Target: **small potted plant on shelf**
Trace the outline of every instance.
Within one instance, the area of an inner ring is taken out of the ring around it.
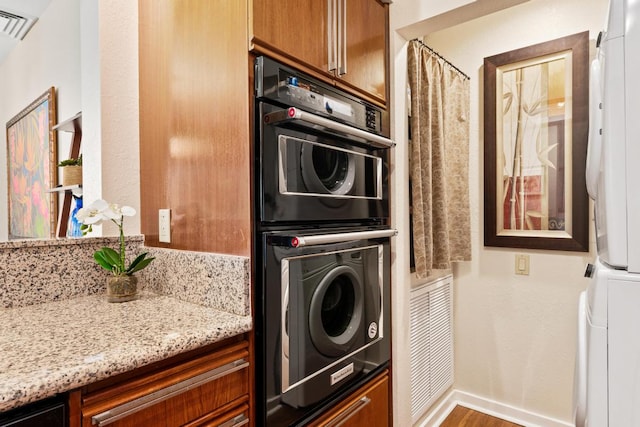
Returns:
[[[94,253],[96,263],[113,274],[107,278],[107,301],[112,302],[125,302],[137,298],[137,277],[133,274],[148,266],[155,258],[147,256],[147,252],[140,254],[128,265],[126,264],[125,239],[123,228],[124,217],[136,215],[133,207],[111,204],[103,200],[96,200],[90,205],[79,210],[77,214],[78,221],[82,224],[81,229],[84,235],[92,230],[92,225],[107,221],[113,222],[119,229],[119,251],[108,247],[104,247]]]
[[[82,183],[82,156],[81,154],[76,158],[72,158],[64,160],[58,163],[58,166],[62,168],[62,186],[81,185]]]

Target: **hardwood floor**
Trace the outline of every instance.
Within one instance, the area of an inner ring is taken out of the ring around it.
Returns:
[[[522,426],[485,414],[457,405],[445,420],[444,422],[440,424],[440,427],[522,427]]]

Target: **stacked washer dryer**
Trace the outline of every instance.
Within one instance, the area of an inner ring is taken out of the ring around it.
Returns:
[[[598,259],[587,270],[586,276],[590,277],[588,288],[580,297],[578,328],[578,347],[576,368],[575,415],[576,426],[607,427],[625,427],[640,426],[640,196],[638,188],[640,184],[640,57],[640,2],[633,0],[610,0],[607,30],[598,36],[598,52],[591,68],[591,104],[589,145],[586,180],[589,194],[594,201]]]

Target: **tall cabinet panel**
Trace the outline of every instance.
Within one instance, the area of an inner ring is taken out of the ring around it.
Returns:
[[[387,62],[387,36],[388,20],[387,7],[376,0],[344,0],[346,4],[346,23],[345,34],[346,38],[345,61],[346,72],[338,75],[337,84],[347,90],[354,89],[363,92],[382,102],[386,101],[387,97],[386,88]]]
[[[251,10],[250,49],[257,53],[267,55],[327,82],[341,87],[357,96],[384,107],[387,100],[386,90],[388,46],[388,6],[377,0],[253,0]]]
[[[284,61],[302,63],[329,77],[333,77],[328,68],[328,18],[327,1],[310,0],[253,0],[253,36],[251,40],[256,51],[277,56],[281,55],[287,58],[275,58]]]
[[[249,61],[246,44],[247,24],[247,2],[219,0],[140,0],[139,4],[141,208],[141,227],[147,245],[250,256],[250,135],[248,86],[249,82]],[[158,209],[171,209],[170,243],[159,242]]]

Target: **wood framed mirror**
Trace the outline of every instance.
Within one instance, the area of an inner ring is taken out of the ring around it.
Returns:
[[[574,251],[588,251],[588,199],[585,182],[585,168],[588,134],[589,96],[588,31],[558,39],[484,58],[484,245],[489,246]]]

